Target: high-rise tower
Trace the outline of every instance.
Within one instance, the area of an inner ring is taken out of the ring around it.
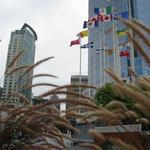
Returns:
[[[14,92],[14,91],[18,92],[22,94],[28,98],[31,98],[31,89],[27,89],[23,88],[23,84],[24,85],[27,83],[32,83],[32,79],[31,78],[33,74],[33,72],[32,70],[25,74],[24,73],[27,68],[22,69],[15,72],[10,75],[8,75],[10,71],[21,66],[31,65],[34,63],[35,51],[35,42],[37,39],[37,35],[33,29],[32,27],[25,23],[20,30],[16,30],[13,32],[11,32],[10,43],[9,42],[8,53],[7,57],[6,68],[7,72],[5,72],[4,84],[3,91],[3,99],[8,99],[9,101],[13,101],[13,102],[18,100],[18,98],[10,97],[10,94]],[[12,61],[15,56],[22,51],[23,51],[22,55],[18,58],[14,64],[8,69],[7,69],[9,65]]]
[[[127,27],[119,21],[114,19],[111,20],[113,21],[99,21],[99,27],[91,28],[89,30],[89,42],[94,41],[95,45],[94,44],[94,48],[90,48],[88,54],[88,69],[89,83],[98,86],[102,86],[106,84],[104,83],[111,82],[111,78],[104,72],[104,68],[112,68],[116,72],[116,68],[120,68],[118,70],[121,78],[124,80],[128,80],[129,81],[130,79],[128,71],[128,67],[132,64],[130,57],[125,56],[121,57],[120,56],[118,62],[114,63],[116,58],[114,54],[114,51],[113,53],[109,55],[108,49],[109,50],[119,49],[119,57],[121,51],[125,51],[127,50],[130,54],[132,46],[128,43],[128,39],[127,35],[123,36],[118,36],[116,31],[120,31],[127,30]],[[114,8],[113,9],[112,15],[121,13],[126,12],[128,13],[128,17],[136,18],[138,20],[148,25],[150,25],[150,16],[148,15],[150,2],[149,0],[94,0],[89,0],[89,19],[96,15],[94,11],[94,8],[98,8],[100,9],[110,7]],[[144,60],[141,55],[134,51],[134,67],[137,74],[138,75],[150,75],[150,69]],[[149,53],[147,50],[147,54]],[[119,67],[115,67],[118,65]]]

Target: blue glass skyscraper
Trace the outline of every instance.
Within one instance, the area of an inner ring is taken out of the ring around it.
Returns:
[[[123,51],[128,51],[129,54],[131,50],[131,46],[128,40],[128,39],[127,35],[121,36],[116,35],[117,31],[128,30],[126,26],[124,24],[117,20],[112,19],[112,21],[109,21],[105,22],[99,21],[99,27],[91,28],[89,30],[89,42],[94,41],[95,45],[94,44],[94,48],[89,48],[88,57],[88,67],[89,83],[98,86],[96,87],[103,86],[105,83],[113,81],[112,80],[105,72],[104,69],[107,68],[112,68],[115,72],[116,70],[116,66],[118,65],[119,67],[118,72],[123,80],[129,81],[130,79],[128,71],[128,67],[131,66],[131,61],[130,57],[126,56],[120,57],[120,52]],[[113,15],[118,14],[124,12],[128,12],[128,16],[130,16],[140,21],[148,25],[150,25],[150,16],[148,15],[150,2],[149,0],[89,0],[89,19],[96,15],[94,11],[95,8],[106,8],[110,6],[112,6],[113,10]],[[150,75],[150,69],[142,57],[135,50],[134,55],[134,65],[137,75]],[[113,60],[116,60],[116,58],[114,50],[115,48],[119,50],[118,53],[119,58],[118,62]],[[109,52],[113,49],[112,53],[110,55]]]

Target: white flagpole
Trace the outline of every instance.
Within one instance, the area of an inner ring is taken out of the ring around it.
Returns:
[[[120,78],[121,76],[120,61],[120,51],[118,50],[118,46],[116,40],[116,23],[113,17],[113,41],[114,55],[114,69],[116,73],[117,73]],[[112,16],[114,14],[114,10],[113,1],[112,4]]]
[[[79,84],[81,84],[81,76],[82,62],[82,51],[81,44],[82,46],[81,41],[81,37],[79,38],[80,44],[80,54],[79,67]],[[81,94],[82,93],[81,88],[79,85],[79,94]]]
[[[116,61],[116,50],[115,37],[116,32],[115,29],[115,23],[113,18],[112,22],[113,20],[113,26],[112,24],[113,32],[113,44],[114,58],[114,68],[115,72],[117,72]],[[114,11],[113,3],[112,1],[112,16]]]
[[[116,61],[117,67],[117,72],[119,77],[121,78],[121,65],[120,64],[121,60],[120,55],[120,51],[118,38],[117,36],[115,43],[116,41],[116,53],[117,57],[116,55],[117,59],[117,63]],[[115,26],[116,26],[116,25],[115,24]]]
[[[104,86],[103,85],[103,62],[102,64],[103,60],[103,55],[102,46],[103,44],[101,43],[103,43],[101,39],[102,34],[101,31],[103,30],[99,29],[99,35],[100,45],[99,49],[100,61],[100,87]],[[101,27],[100,25],[99,28]]]
[[[106,70],[106,58],[105,45],[105,38],[104,31],[105,27],[104,26],[104,22],[102,22],[102,34],[103,38],[102,36],[102,41],[103,55],[103,64],[104,62],[103,67],[103,71],[102,69],[103,73],[104,77],[103,75],[104,83],[105,85],[106,83],[106,74],[104,70],[105,68]]]
[[[133,44],[131,41],[130,54],[130,61],[132,70],[135,71],[134,57],[134,49]],[[128,4],[129,8],[128,7],[129,11],[129,15],[130,23],[132,18],[131,9],[131,0],[128,0]],[[132,75],[131,77],[131,82],[134,83],[135,83],[135,79]],[[133,32],[131,28],[130,31],[131,36],[133,36]]]

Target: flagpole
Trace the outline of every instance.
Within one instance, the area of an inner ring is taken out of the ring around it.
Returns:
[[[106,70],[106,58],[105,45],[105,38],[104,31],[105,27],[104,26],[104,22],[102,22],[102,31],[103,39],[102,37],[103,43],[102,44],[103,50],[103,54],[104,58],[103,56],[104,60],[104,66],[103,64],[104,67],[102,71],[104,71],[103,75],[105,76],[103,76],[104,82],[105,85],[106,83],[106,74],[104,70],[105,68]]]
[[[114,58],[114,68],[115,72],[117,72],[116,63],[116,50],[115,37],[115,31],[116,33],[115,28],[115,23],[113,18],[113,25],[112,23],[113,33],[113,44]],[[114,11],[113,3],[112,1],[112,16]]]
[[[79,38],[80,44],[80,54],[79,67],[79,84],[81,84],[81,74],[82,60],[82,51],[81,44],[82,46],[81,41],[81,37]],[[81,86],[79,86],[79,94],[81,94]]]
[[[134,49],[133,44],[131,41],[130,54],[130,61],[132,70],[135,71],[134,57]],[[129,9],[128,7],[129,11],[129,17],[131,24],[132,22],[131,21],[132,17],[131,10],[131,0],[128,0],[128,5]],[[135,79],[132,75],[131,77],[131,82],[134,83],[135,83]],[[133,36],[133,32],[131,28],[130,31],[131,36]]]
[[[100,87],[104,86],[103,85],[103,65],[102,64],[103,60],[103,56],[102,53],[103,55],[102,46],[101,34],[102,36],[101,31],[102,30],[99,30],[99,34],[100,46],[100,50],[99,48],[100,52],[99,50],[100,60],[100,85],[101,83]]]
[[[116,41],[116,53],[117,57],[116,55],[117,59],[117,63],[116,61],[117,67],[118,75],[121,79],[121,67],[120,63],[121,61],[120,54],[119,41],[117,36]]]

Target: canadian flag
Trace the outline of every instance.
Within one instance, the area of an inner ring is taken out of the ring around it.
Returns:
[[[111,21],[113,17],[112,16],[111,14],[107,15],[99,15],[98,17],[100,21],[107,22]]]

